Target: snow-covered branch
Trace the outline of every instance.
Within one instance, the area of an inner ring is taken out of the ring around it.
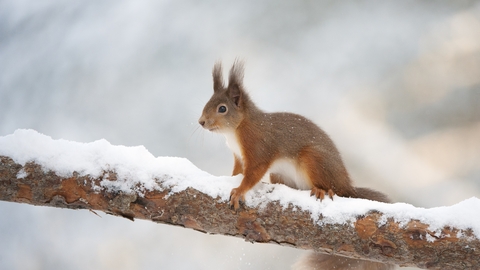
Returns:
[[[156,222],[182,226],[203,232],[241,237],[252,242],[272,243],[350,257],[425,268],[452,269],[472,269],[480,265],[480,217],[480,200],[472,198],[453,206],[428,209],[420,209],[407,204],[386,204],[364,200],[335,197],[333,201],[329,199],[320,202],[309,196],[308,191],[293,190],[283,185],[260,184],[247,194],[246,203],[238,213],[228,207],[228,195],[231,189],[239,184],[241,177],[215,177],[198,169],[187,160],[179,158],[155,158],[143,147],[112,146],[104,140],[86,144],[60,140],[55,140],[31,130],[18,130],[14,134],[0,138],[0,200],[75,209],[87,209],[104,212],[132,219],[146,219]]]

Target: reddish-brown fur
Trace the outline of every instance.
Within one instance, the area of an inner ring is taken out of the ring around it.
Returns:
[[[354,188],[337,148],[325,132],[312,122],[302,116],[290,113],[266,113],[256,107],[243,87],[243,64],[236,62],[230,71],[228,87],[224,86],[221,66],[218,62],[213,68],[214,94],[205,106],[199,122],[203,127],[212,131],[222,133],[227,137],[227,143],[234,153],[234,162],[233,175],[243,174],[241,185],[231,191],[230,205],[236,210],[240,207],[239,203],[244,200],[245,193],[258,183],[269,170],[274,170],[276,162],[283,162],[281,167],[286,164],[293,169],[275,171],[269,174],[271,183],[282,183],[298,189],[311,189],[311,195],[322,200],[327,195],[332,199],[335,193],[340,196],[362,198],[388,202],[388,198],[382,193],[365,188]],[[326,255],[316,255],[308,258],[306,264],[299,264],[300,268],[306,266],[321,269],[330,269],[335,266],[339,269],[357,269],[355,268],[342,268],[342,265],[358,266],[358,269],[391,269],[390,265],[369,262]]]
[[[266,113],[257,108],[243,88],[243,66],[237,62],[230,71],[228,87],[224,87],[220,64],[216,64],[213,71],[214,85],[214,94],[205,107],[202,116],[199,121],[203,127],[216,132],[234,134],[233,144],[237,143],[241,151],[234,154],[235,161],[233,175],[242,173],[244,177],[239,187],[232,190],[231,197],[231,205],[237,210],[246,192],[259,182],[276,160],[285,159],[292,160],[300,174],[305,176],[307,182],[302,186],[308,186],[317,198],[323,199],[326,193],[332,198],[334,194],[347,197],[357,197],[356,191],[353,187],[347,171],[338,151],[328,135],[312,122],[302,116],[290,113]],[[287,183],[284,176],[280,175],[272,181],[280,183]],[[228,109],[226,113],[219,113],[219,106],[224,106]],[[299,187],[289,183],[294,189]]]

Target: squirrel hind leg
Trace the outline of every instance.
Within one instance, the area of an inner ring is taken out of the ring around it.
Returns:
[[[324,155],[316,149],[312,147],[305,147],[298,153],[298,165],[306,176],[312,187],[312,195],[315,194],[320,199],[324,198],[326,193],[331,199],[335,194],[344,197],[356,197],[356,191],[352,184],[349,176],[340,158],[340,157]]]
[[[328,174],[324,169],[324,159],[315,149],[309,148],[305,148],[301,150],[298,156],[298,162],[299,166],[303,172],[310,183],[311,189],[311,196],[314,196],[318,199],[323,200],[327,194],[332,200],[335,194],[334,190],[335,188],[333,184],[328,179],[333,177],[327,177],[326,174]]]

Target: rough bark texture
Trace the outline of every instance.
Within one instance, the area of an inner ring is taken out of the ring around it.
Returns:
[[[444,228],[440,237],[429,230],[427,225],[413,219],[405,228],[391,220],[379,228],[378,221],[382,213],[372,213],[361,217],[352,225],[315,225],[312,221],[309,213],[291,209],[283,209],[277,202],[272,202],[264,209],[243,208],[238,212],[231,210],[227,204],[191,188],[166,197],[170,190],[147,192],[143,198],[134,193],[130,194],[94,190],[92,182],[98,184],[100,180],[78,175],[68,178],[59,177],[52,171],[44,172],[39,165],[31,163],[24,166],[17,164],[10,158],[0,156],[0,200],[64,208],[97,210],[131,219],[145,219],[160,223],[182,226],[203,232],[241,237],[247,241],[272,243],[354,258],[360,258],[407,266],[436,269],[477,269],[480,264],[480,241],[470,232],[463,232],[464,236],[457,237],[458,230],[454,228]],[[108,172],[109,178],[115,182],[115,172]],[[25,177],[17,179],[17,175],[23,169]],[[427,237],[436,240],[432,242],[427,241]]]

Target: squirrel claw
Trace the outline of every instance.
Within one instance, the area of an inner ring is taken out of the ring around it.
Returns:
[[[323,190],[323,189],[315,187],[313,187],[311,191],[310,196],[314,196],[321,201],[324,199],[326,194],[333,200],[333,197],[335,194],[332,189],[330,189],[327,191]]]
[[[332,198],[332,201],[335,194],[332,189],[329,189],[328,192],[328,194],[331,200]]]
[[[244,194],[237,189],[239,188],[233,188],[230,195],[230,208],[236,211],[240,208],[240,202],[243,201],[244,201]]]

